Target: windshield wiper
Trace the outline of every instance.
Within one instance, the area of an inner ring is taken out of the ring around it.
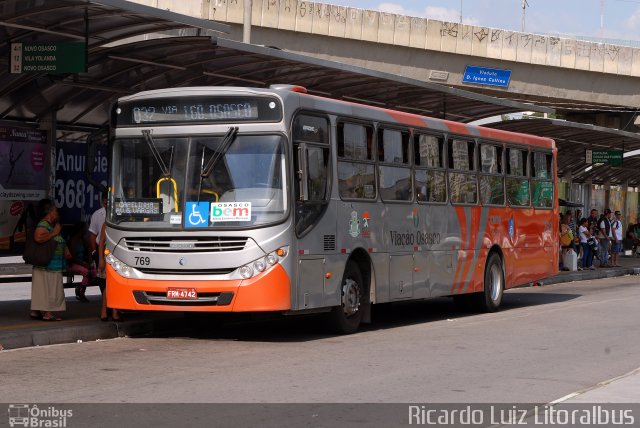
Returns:
[[[170,170],[172,162],[173,146],[171,148],[171,152],[169,162],[169,166],[167,166],[159,153],[151,135],[151,130],[140,130],[143,136],[161,171],[163,177],[168,177],[172,175]]]
[[[230,127],[224,137],[221,143],[219,151],[216,151],[209,160],[206,165],[201,172],[201,177],[200,181],[205,178],[209,176],[212,172],[214,167],[218,161],[227,151],[235,139],[239,128],[237,127]],[[204,150],[203,155],[204,157]]]

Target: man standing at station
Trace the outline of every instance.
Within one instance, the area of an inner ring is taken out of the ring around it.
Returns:
[[[101,195],[101,208],[94,212],[91,217],[89,229],[89,240],[90,252],[93,260],[98,264],[97,252],[101,230],[106,218],[106,208],[108,196],[108,192],[106,188]]]
[[[592,209],[588,218],[588,224],[587,226],[592,236],[596,236],[598,231],[598,212],[596,209]]]
[[[600,268],[608,267],[608,257],[610,245],[612,238],[610,218],[611,216],[611,210],[608,208],[606,208],[603,215],[601,216],[598,224],[599,232],[598,236],[600,244]]]
[[[615,267],[621,267],[618,263],[618,259],[619,255],[622,251],[623,227],[621,212],[620,211],[616,211],[611,223],[612,229],[613,244],[611,253],[612,259],[611,265]]]

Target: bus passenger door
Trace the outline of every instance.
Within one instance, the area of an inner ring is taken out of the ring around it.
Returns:
[[[390,299],[393,300],[409,298],[413,297],[413,284],[414,256],[412,255],[390,255],[390,262],[389,278],[390,290]]]
[[[319,258],[317,259],[309,259],[299,260],[298,273],[298,282],[297,309],[307,309],[320,307],[324,305],[324,296],[325,258]]]

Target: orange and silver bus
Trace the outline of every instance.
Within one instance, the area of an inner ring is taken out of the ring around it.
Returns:
[[[110,307],[132,311],[271,312],[290,314],[325,312],[331,326],[342,332],[355,332],[361,323],[369,321],[372,304],[449,296],[491,312],[500,306],[505,289],[532,284],[558,272],[558,215],[555,141],[545,138],[496,130],[311,95],[301,86],[278,85],[267,89],[235,87],[197,87],[148,91],[120,99],[113,108],[110,193],[107,214],[107,300]]]

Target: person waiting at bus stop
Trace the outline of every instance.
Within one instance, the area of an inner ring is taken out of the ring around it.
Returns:
[[[32,275],[31,309],[30,318],[35,319],[40,319],[44,321],[59,321],[63,320],[52,312],[65,311],[66,305],[62,275],[66,264],[65,259],[70,256],[64,240],[60,234],[61,230],[60,219],[56,206],[50,199],[43,199],[39,201],[37,209],[39,221],[34,232],[34,240],[38,243],[43,243],[53,239],[57,244],[52,258],[46,267],[33,266]]]
[[[89,302],[85,295],[86,289],[91,279],[95,277],[96,272],[94,263],[89,252],[89,246],[87,238],[87,227],[85,222],[79,222],[74,225],[68,246],[70,257],[67,261],[67,271],[82,276],[82,280],[81,284],[75,287],[75,294],[77,299],[82,302]]]
[[[574,236],[572,231],[569,226],[570,214],[566,212],[562,217],[560,227],[560,232],[561,256],[560,258],[561,270],[569,270],[569,266],[564,266],[564,262],[565,256],[569,251],[573,250],[574,240]]]
[[[587,218],[582,218],[579,222],[579,237],[582,248],[582,269],[587,269],[594,270],[593,261],[593,254],[591,246],[588,241],[593,238],[588,228],[588,222]]]
[[[619,254],[622,252],[623,226],[621,212],[616,210],[615,216],[611,221],[613,243],[611,253],[611,265],[615,267],[621,267],[618,263]]]
[[[600,244],[600,253],[599,257],[600,261],[600,267],[609,267],[608,260],[610,245],[612,238],[611,224],[610,219],[611,215],[611,211],[608,207],[600,218],[598,225],[599,230],[598,237]]]

